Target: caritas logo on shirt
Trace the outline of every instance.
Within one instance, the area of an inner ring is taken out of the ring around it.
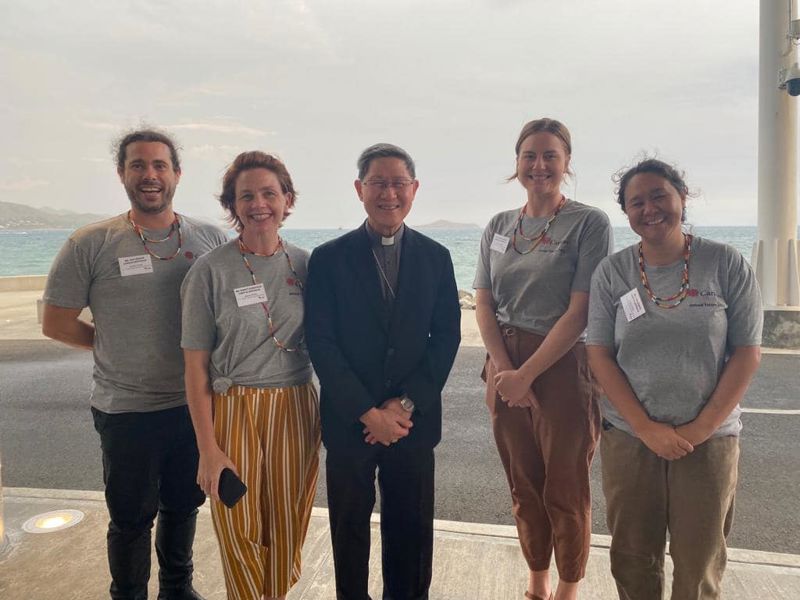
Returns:
[[[725,302],[721,302],[717,292],[712,290],[699,290],[695,288],[690,288],[687,292],[687,297],[690,299],[689,306],[696,307],[708,307],[725,306]]]
[[[294,296],[302,294],[302,283],[299,278],[291,277],[286,277],[286,285],[293,289],[289,293],[289,295],[294,295]]]
[[[563,255],[566,251],[566,247],[569,243],[568,240],[556,240],[549,236],[545,235],[539,244],[537,250],[540,252],[549,252],[551,253],[559,251]]]

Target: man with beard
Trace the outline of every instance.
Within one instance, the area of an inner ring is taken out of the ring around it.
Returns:
[[[155,545],[159,564],[159,600],[189,600],[202,598],[192,587],[192,551],[197,509],[206,499],[196,483],[198,451],[186,404],[180,336],[180,287],[184,276],[197,257],[228,240],[222,230],[175,213],[171,203],[181,172],[176,145],[170,137],[156,130],[139,130],[124,135],[116,148],[117,172],[130,200],[130,210],[116,217],[80,228],[70,236],[51,267],[44,296],[43,334],[66,344],[94,351],[94,368],[91,401],[94,424],[101,441],[105,494],[110,517],[107,538],[111,579],[111,599],[146,599],[150,573],[151,529],[158,514]],[[82,308],[91,308],[93,324],[78,319]]]

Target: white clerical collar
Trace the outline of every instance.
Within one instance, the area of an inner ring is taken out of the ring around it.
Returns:
[[[379,241],[381,247],[389,246],[393,246],[396,244],[401,242],[404,233],[405,225],[401,224],[397,231],[391,236],[384,236],[371,227],[368,221],[365,221],[368,234],[372,241],[373,245],[377,246]]]

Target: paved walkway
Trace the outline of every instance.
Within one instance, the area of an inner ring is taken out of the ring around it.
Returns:
[[[107,598],[108,576],[105,555],[105,531],[107,515],[101,492],[12,488],[4,491],[8,544],[0,554],[0,598],[7,600],[87,600]],[[526,582],[526,568],[518,548],[515,532],[513,527],[437,521],[435,535],[434,576],[431,591],[431,600],[521,600]],[[724,585],[724,599],[795,599],[800,597],[800,557],[731,549]],[[290,600],[334,600],[335,594],[326,510],[315,508],[305,546],[303,576],[289,595]],[[209,600],[224,600],[225,594],[216,541],[212,529],[209,510],[205,505],[201,510],[195,547],[196,587]],[[607,537],[594,535],[587,576],[580,595],[582,600],[613,600],[616,596],[608,562]],[[83,520],[72,528],[45,534],[31,534],[22,530],[23,523],[32,516],[57,509],[77,509],[85,514]],[[380,598],[380,545],[376,515],[373,525],[373,547],[371,557],[370,593],[375,599]],[[151,598],[156,596],[155,586],[151,585]]]

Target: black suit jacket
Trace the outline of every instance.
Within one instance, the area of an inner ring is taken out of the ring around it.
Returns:
[[[386,309],[366,227],[357,229],[316,248],[310,258],[305,293],[305,335],[312,362],[321,384],[321,412],[323,440],[326,447],[355,452],[368,451],[359,417],[387,399],[406,393],[415,403],[411,433],[398,444],[433,448],[441,439],[441,393],[454,360],[460,340],[460,309],[452,262],[448,250],[442,245],[406,226],[403,236],[396,295],[392,312]]]

